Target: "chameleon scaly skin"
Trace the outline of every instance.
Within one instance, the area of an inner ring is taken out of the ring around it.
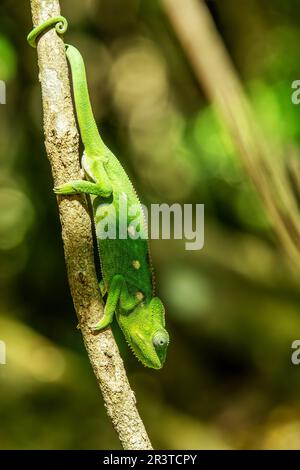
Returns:
[[[163,304],[159,298],[155,297],[147,242],[145,238],[145,225],[141,223],[139,237],[122,238],[119,234],[120,226],[128,228],[133,220],[128,214],[124,215],[120,205],[125,200],[128,207],[133,206],[138,208],[143,219],[142,209],[137,195],[129,178],[118,160],[106,146],[100,136],[93,114],[89,96],[84,63],[81,55],[75,47],[66,44],[66,54],[71,67],[75,105],[84,151],[82,159],[82,165],[87,179],[68,182],[53,189],[56,194],[67,195],[79,193],[89,194],[91,198],[103,279],[100,284],[102,292],[107,294],[103,317],[93,329],[98,330],[105,328],[112,322],[114,315],[129,345],[138,359],[146,366],[159,370],[164,365],[169,340],[169,336],[165,328],[165,313]],[[60,35],[65,32],[67,23],[64,17],[56,17],[47,21],[33,30],[28,36],[28,42],[35,47],[37,37],[46,29],[56,24],[56,30]],[[114,239],[105,237],[102,221],[106,220],[116,224],[116,235]]]

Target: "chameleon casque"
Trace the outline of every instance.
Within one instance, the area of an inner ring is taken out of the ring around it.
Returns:
[[[125,220],[120,210],[120,201],[125,198],[128,206],[140,207],[141,217],[144,221],[141,205],[132,183],[118,160],[104,143],[99,133],[94,117],[90,101],[83,58],[78,50],[70,45],[66,45],[66,53],[71,69],[75,106],[80,133],[84,148],[81,164],[86,179],[70,181],[53,189],[57,195],[70,195],[78,193],[88,194],[91,199],[98,248],[100,256],[102,279],[100,286],[103,295],[107,295],[103,318],[92,329],[100,330],[106,327],[112,322],[114,315],[129,345],[138,359],[146,366],[159,370],[164,365],[169,340],[169,336],[165,328],[165,314],[164,307],[160,299],[154,296],[154,287],[147,240],[143,236],[122,238],[119,235],[119,226],[125,222],[125,227],[130,231],[131,218],[126,211]],[[27,40],[31,46],[36,47],[36,39],[46,30],[54,26],[58,34],[63,34],[67,29],[68,23],[64,17],[60,16],[48,20],[33,30],[28,36]],[[102,222],[104,218],[116,223],[116,235],[114,239],[103,236]],[[146,227],[142,222],[139,234],[145,233]],[[135,230],[131,226],[131,232]]]

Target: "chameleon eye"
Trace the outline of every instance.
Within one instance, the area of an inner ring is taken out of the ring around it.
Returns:
[[[169,337],[166,331],[157,331],[159,332],[155,333],[152,339],[152,340],[154,347],[159,349],[164,347],[168,345],[169,341]]]

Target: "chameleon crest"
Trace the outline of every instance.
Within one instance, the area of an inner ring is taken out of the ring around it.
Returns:
[[[59,195],[70,195],[78,193],[86,193],[91,197],[98,249],[100,257],[102,280],[100,284],[102,295],[106,297],[104,314],[97,325],[93,326],[93,330],[100,330],[107,327],[115,317],[130,347],[137,358],[146,366],[159,370],[164,365],[169,340],[169,336],[165,328],[165,311],[161,300],[155,296],[150,263],[148,244],[143,232],[145,229],[144,218],[141,204],[130,180],[119,161],[104,143],[99,133],[94,117],[90,101],[83,58],[78,50],[70,45],[66,45],[66,54],[71,68],[75,106],[84,151],[81,163],[86,177],[81,180],[71,181],[54,188],[54,192]],[[37,37],[50,27],[54,26],[58,34],[63,34],[67,28],[67,20],[60,16],[48,20],[33,30],[27,38],[30,45],[35,47]],[[122,211],[122,202],[125,198],[128,207],[133,206],[139,208],[141,217],[141,233],[137,236],[127,212]],[[115,223],[114,237],[108,237],[103,220]],[[121,227],[127,227],[127,237],[120,236]]]

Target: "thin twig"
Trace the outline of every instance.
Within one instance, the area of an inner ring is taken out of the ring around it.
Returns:
[[[267,214],[275,230],[283,248],[293,262],[298,266],[300,262],[300,220],[297,204],[288,179],[282,156],[283,149],[273,146],[271,142],[267,142],[257,124],[233,65],[213,22],[207,7],[202,0],[161,0],[164,8],[189,59],[198,80],[218,112],[222,124],[226,127],[250,177],[262,199]]]
[[[121,357],[110,329],[95,335],[89,327],[97,322],[103,312],[103,308],[99,292],[94,263],[92,228],[86,200],[84,196],[58,198],[58,203],[69,283],[85,346],[98,383],[102,393],[107,411],[124,449],[151,449],[151,445],[143,424],[136,407],[135,396],[129,384]],[[43,105],[45,141],[47,153],[51,166],[55,185],[80,178],[80,172],[78,148],[78,134],[75,122],[69,84],[68,71],[62,39],[52,29],[40,38],[37,49]],[[60,15],[59,0],[30,0],[34,27],[51,17]]]

